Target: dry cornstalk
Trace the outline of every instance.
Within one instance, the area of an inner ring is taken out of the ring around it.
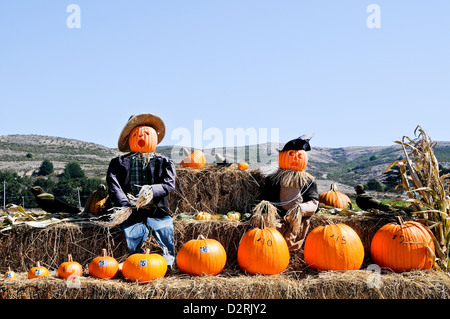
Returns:
[[[436,248],[435,257],[435,266],[439,269],[447,273],[450,268],[449,252],[450,248],[450,199],[448,185],[450,178],[449,174],[439,176],[439,165],[434,153],[433,149],[436,145],[421,127],[417,126],[414,134],[419,136],[414,140],[404,135],[401,141],[396,141],[396,143],[401,145],[405,158],[391,164],[385,171],[386,172],[396,165],[398,166],[402,181],[396,188],[400,191],[405,191],[409,198],[408,201],[412,203],[413,209],[417,216],[422,218],[421,221],[428,225],[433,234]]]

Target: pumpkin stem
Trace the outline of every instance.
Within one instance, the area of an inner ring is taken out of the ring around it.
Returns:
[[[333,182],[330,187],[330,190],[336,192],[337,190],[337,183],[335,182]]]
[[[107,250],[106,249],[102,249],[102,257],[107,257]]]
[[[396,220],[397,219],[399,224],[402,225],[403,225],[404,222],[401,216],[396,216]]]
[[[206,239],[201,233],[197,238],[197,240],[205,240]]]
[[[146,256],[147,255],[150,254],[150,250],[148,247],[145,251]]]
[[[40,265],[40,261],[37,261],[36,263],[36,267],[42,267]]]
[[[71,254],[68,254],[68,262],[73,262],[73,259]]]

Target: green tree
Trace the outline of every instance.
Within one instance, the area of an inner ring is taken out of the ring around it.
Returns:
[[[381,191],[383,190],[383,186],[379,181],[374,178],[371,178],[367,183],[367,189],[370,190]]]
[[[46,159],[44,159],[40,166],[39,171],[39,175],[45,176],[50,174],[54,172],[54,168],[52,163],[50,160]]]
[[[63,177],[68,178],[83,178],[85,177],[85,173],[77,161],[70,161],[70,162],[66,164],[63,175]]]

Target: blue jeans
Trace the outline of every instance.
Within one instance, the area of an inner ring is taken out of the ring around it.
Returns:
[[[151,212],[142,209],[141,210],[133,212],[128,219],[121,224],[121,226],[125,236],[128,250],[133,253],[143,253],[143,245],[149,234],[152,234],[163,250],[163,257],[166,259],[168,267],[171,268],[175,260],[174,235],[173,221],[170,216],[166,216],[159,218],[151,217]]]

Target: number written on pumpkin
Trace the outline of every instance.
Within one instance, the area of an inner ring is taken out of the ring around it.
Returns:
[[[396,233],[393,237],[393,241],[394,240],[398,237],[400,239],[400,243],[404,243],[404,236],[403,235],[399,235],[399,237]]]
[[[14,274],[12,272],[8,272],[5,274],[6,278],[13,278]]]
[[[329,238],[334,238],[336,242],[337,243],[341,243],[339,244],[345,245],[346,243],[346,239],[342,236],[333,234],[329,236],[331,237]]]
[[[35,269],[35,276],[41,276],[42,274],[42,269]]]
[[[148,265],[148,260],[140,260],[139,263],[139,267],[147,267]]]
[[[264,238],[261,238],[257,239],[257,242],[261,243],[263,245],[268,245],[266,246],[270,247],[274,244],[273,243],[271,239],[267,239],[267,240]]]

